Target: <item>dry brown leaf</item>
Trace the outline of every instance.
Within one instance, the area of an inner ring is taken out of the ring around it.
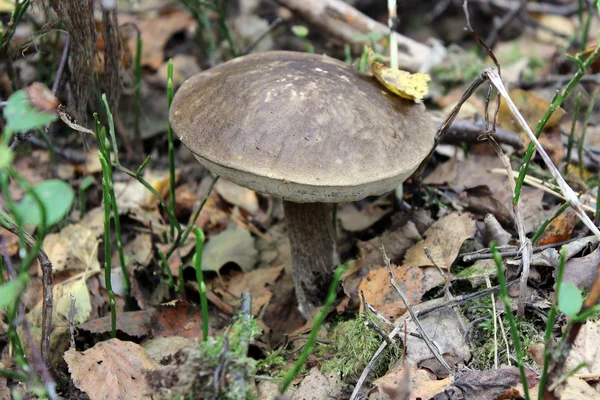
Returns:
[[[600,400],[600,393],[591,386],[587,382],[580,378],[572,377],[567,380],[566,386],[561,394],[561,400]]]
[[[387,231],[377,237],[365,242],[358,241],[357,247],[365,252],[365,268],[370,269],[381,265],[382,260],[381,246],[383,245],[389,258],[393,262],[397,262],[414,243],[422,239],[416,226],[412,221],[408,221],[406,224],[392,231]]]
[[[88,394],[91,400],[122,399],[142,400],[151,398],[143,371],[153,370],[158,367],[153,361],[149,359],[142,347],[132,342],[125,342],[118,339],[111,339],[104,342],[99,342],[93,347],[83,352],[79,352],[74,349],[68,350],[65,354],[64,358],[67,363],[75,386]]]
[[[465,400],[481,400],[522,398],[524,394],[522,388],[520,374],[518,368],[513,366],[503,366],[497,369],[492,369],[484,371],[468,371],[463,373],[456,380],[453,385],[461,390]],[[540,381],[537,373],[526,369],[526,375],[529,387],[530,388],[534,387]]]
[[[348,203],[341,206],[338,212],[338,217],[344,229],[351,232],[359,232],[369,228],[385,216],[391,213],[393,209],[384,209],[374,204],[368,204],[360,210],[352,203]]]
[[[231,305],[237,304],[241,298],[242,293],[246,292],[250,292],[252,299],[252,314],[256,316],[265,305],[271,300],[272,292],[276,282],[281,276],[284,269],[284,265],[279,267],[255,269],[247,273],[237,272],[232,274],[231,278],[225,282],[226,290],[223,289],[220,279],[217,278],[212,281],[212,289],[215,293],[220,295],[224,300]]]
[[[407,400],[425,399],[429,399],[441,393],[452,385],[454,378],[450,377],[441,380],[437,380],[436,375],[425,369],[418,369],[415,364],[411,367],[406,365],[392,370],[382,377],[377,379],[374,383],[382,392],[386,393],[389,399],[394,400],[397,389],[398,388],[408,383],[408,388],[410,394]],[[406,382],[406,377],[408,371],[408,382]]]
[[[404,261],[405,265],[416,266],[433,266],[433,264],[426,255],[424,249],[428,249],[432,257],[439,267],[445,269],[449,269],[456,258],[462,245],[465,240],[472,237],[474,233],[475,221],[467,214],[461,214],[454,212],[441,218],[432,225],[425,233],[426,239],[418,243],[407,251]]]
[[[520,89],[512,89],[509,94],[511,98],[531,128],[535,133],[537,123],[541,120],[550,105],[550,102],[538,96],[532,91],[527,91]],[[521,133],[521,140],[525,147],[529,141],[528,137],[514,118],[512,113],[506,104],[505,100],[502,99],[498,115],[498,122],[501,127],[512,131]],[[562,108],[558,108],[552,115],[545,126],[545,130],[556,127],[565,112]]]
[[[551,222],[546,228],[543,233],[534,244],[537,246],[542,246],[561,242],[570,239],[573,231],[579,219],[573,209],[569,207],[560,215]]]
[[[220,178],[214,186],[214,190],[226,201],[230,204],[240,207],[252,215],[255,215],[259,210],[258,199],[256,193],[249,189],[240,186],[224,178]]]
[[[127,312],[121,312],[117,314],[116,329],[125,333],[130,336],[137,337],[141,337],[149,335],[152,329],[151,320],[152,314],[156,312],[154,308],[148,308],[150,309]],[[95,319],[77,326],[78,329],[88,331],[93,334],[99,334],[106,333],[111,331],[111,317],[109,314],[108,316]]]
[[[600,343],[600,321],[593,322],[588,320],[583,326],[577,337],[566,361],[566,370],[568,371],[573,369],[579,364],[584,362],[588,364],[579,370],[578,373],[600,373],[600,346],[597,345]]]
[[[125,261],[128,266],[134,264],[137,266],[144,267],[148,266],[152,259],[153,255],[152,242],[152,238],[150,234],[140,234],[132,241],[126,244],[123,248],[123,252],[125,257]],[[112,258],[112,265],[115,266],[120,265],[118,251],[114,250]]]
[[[585,256],[571,259],[566,262],[563,282],[571,282],[577,285],[582,290],[591,288],[593,283],[596,278],[596,269],[600,262],[600,248],[596,248],[593,252]]]
[[[76,223],[63,228],[59,233],[49,235],[44,239],[43,246],[53,264],[54,273],[68,269],[92,272],[100,271],[100,266],[97,258],[98,242],[93,232],[89,229]]]
[[[343,384],[340,379],[335,377],[336,373],[332,373],[327,377],[321,373],[317,367],[313,367],[309,372],[307,376],[303,379],[298,388],[291,396],[292,400],[319,399],[338,398],[342,394]]]
[[[193,304],[180,300],[176,300],[170,303],[158,305],[155,312],[151,314],[151,324],[154,337],[180,336],[194,339],[203,337],[202,324],[202,317],[200,308]],[[209,325],[209,335],[213,334]]]
[[[154,70],[157,70],[163,62],[165,57],[164,52],[165,46],[168,40],[176,33],[187,29],[195,22],[189,13],[177,10],[150,17],[146,19],[139,19],[130,15],[122,13],[119,14],[119,23],[120,25],[126,22],[134,22],[142,34],[143,48],[141,60],[141,65],[149,67]],[[133,36],[129,44],[132,49],[136,49],[136,38]]]
[[[164,365],[168,364],[173,360],[172,356],[178,351],[183,348],[192,346],[197,343],[195,340],[178,336],[170,336],[166,337],[161,337],[152,339],[148,341],[144,342],[142,346],[149,358],[157,364]]]
[[[390,283],[390,278],[387,268],[381,267],[382,268],[373,269],[364,277],[359,285],[358,290],[363,291],[366,299],[375,309],[389,320],[392,321],[396,319],[406,311],[406,307],[404,303]],[[422,297],[425,292],[444,283],[444,279],[436,268],[423,268],[415,266],[409,266],[405,265],[401,266],[392,265],[392,269],[396,280],[409,302],[413,305],[420,303]],[[361,313],[363,307],[361,302]]]

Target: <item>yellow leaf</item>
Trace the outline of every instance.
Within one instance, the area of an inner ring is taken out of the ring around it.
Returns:
[[[0,13],[9,13],[13,11],[14,10],[15,2],[14,0],[0,0]]]
[[[420,73],[413,74],[402,70],[395,70],[375,61],[373,50],[368,48],[369,61],[373,74],[378,81],[384,85],[387,89],[401,97],[411,100],[419,104],[428,91],[428,83],[431,79],[428,74]]]

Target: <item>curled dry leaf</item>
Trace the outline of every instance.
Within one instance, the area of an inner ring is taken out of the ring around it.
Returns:
[[[75,386],[86,393],[91,400],[119,399],[144,400],[151,400],[151,395],[142,371],[155,370],[157,366],[147,355],[142,347],[132,342],[125,342],[118,339],[112,339],[107,341],[98,343],[93,347],[83,352],[79,352],[74,349],[70,349],[65,353],[64,358],[67,363]]]
[[[456,258],[461,247],[464,241],[473,236],[475,227],[475,221],[467,214],[461,214],[454,212],[441,218],[432,225],[425,233],[426,239],[418,243],[407,251],[404,261],[405,265],[416,266],[433,266],[433,264],[426,255],[424,249],[427,248],[438,266],[443,269],[449,269]]]

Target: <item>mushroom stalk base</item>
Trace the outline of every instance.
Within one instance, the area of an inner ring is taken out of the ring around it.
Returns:
[[[322,304],[330,284],[334,268],[339,262],[336,247],[333,226],[331,220],[331,213],[327,204],[321,203],[296,203],[284,200],[283,204],[288,227],[288,235],[290,240],[293,263],[293,281],[301,315],[307,320],[314,308]]]

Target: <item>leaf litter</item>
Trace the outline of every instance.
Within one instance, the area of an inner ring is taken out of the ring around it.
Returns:
[[[487,145],[448,146],[450,153],[438,152],[426,172],[421,192],[412,193],[413,180],[406,183],[403,194],[340,205],[337,216],[338,246],[344,260],[358,260],[343,276],[337,303],[320,331],[317,346],[295,381],[296,387],[285,394],[289,398],[347,398],[356,382],[345,381],[340,373],[324,371],[323,366],[337,356],[326,350],[334,346],[343,323],[369,314],[360,293],[374,310],[401,330],[394,338],[404,349],[384,375],[368,377],[374,392],[367,398],[443,398],[450,393],[460,393],[466,399],[515,398],[525,395],[515,366],[495,368],[489,350],[499,349],[500,365],[514,363],[512,343],[507,346],[501,329],[492,327],[493,306],[503,322],[505,312],[500,302],[481,299],[428,310],[496,283],[495,265],[489,258],[467,263],[461,256],[486,251],[491,239],[499,237],[482,221],[492,213],[504,234],[505,259],[508,278],[516,278],[521,266],[511,189],[506,177],[491,172],[503,165]],[[136,306],[131,308],[117,289],[117,339],[106,340],[111,329],[108,298],[103,275],[104,212],[100,199],[101,171],[96,149],[82,153],[83,164],[59,162],[54,171],[51,152],[42,150],[17,155],[12,166],[33,185],[57,176],[75,189],[83,176],[93,176],[94,184],[83,196],[87,203],[79,220],[79,204],[46,235],[43,245],[55,271],[53,326],[51,335],[52,365],[63,370],[66,360],[72,383],[90,398],[152,398],[144,373],[168,365],[182,367],[185,355],[203,360],[207,353],[195,354],[204,329],[198,302],[199,293],[191,260],[196,245],[194,233],[167,259],[174,286],[161,268],[158,250],[166,254],[174,243],[164,208],[140,183],[116,173],[115,192],[122,221],[125,259]],[[278,201],[220,179],[196,221],[191,219],[213,178],[186,165],[176,171],[176,214],[181,223],[198,225],[206,234],[203,261],[209,303],[209,338],[227,338],[244,292],[252,296],[250,311],[263,331],[251,351],[257,359],[281,355],[284,371],[290,368],[314,324],[315,314],[306,322],[298,315],[291,278],[289,248],[281,206]],[[231,49],[217,49],[210,60],[186,53],[193,35],[207,41],[190,12],[168,7],[159,0],[155,8],[127,3],[122,10],[140,6],[136,12],[119,14],[119,21],[137,25],[144,43],[141,60],[145,101],[164,91],[169,56],[175,60],[175,87],[202,67],[219,62]],[[529,282],[531,316],[539,334],[544,328],[536,316],[543,319],[553,299],[560,244],[568,240],[564,280],[586,293],[594,288],[599,245],[586,235],[570,208],[551,222],[534,246],[552,246],[534,252]],[[559,130],[569,131],[574,105],[566,102],[550,119],[540,140],[556,164],[564,164],[565,175],[583,192],[595,194],[597,163],[593,149],[586,149],[584,169],[577,165],[578,153],[566,165],[566,138]],[[598,399],[598,326],[593,320],[585,323],[566,361],[569,371],[585,362],[576,375],[567,379],[561,398]],[[535,76],[535,57],[549,61],[555,50],[555,35],[548,41],[548,29],[538,27],[527,43],[522,37],[496,46],[506,80]],[[561,205],[538,188],[524,187],[520,205],[529,237]],[[509,93],[533,130],[542,117],[554,92],[534,89],[515,88]],[[42,300],[41,271],[36,264],[23,299],[34,342],[41,341]],[[453,370],[449,375],[434,357],[393,286],[381,256],[382,245],[391,259],[392,274],[417,314],[421,327]],[[431,87],[430,100],[448,112],[464,92],[466,66],[444,91]],[[141,175],[169,202],[169,176],[163,154],[157,150],[158,160]],[[573,36],[574,18],[531,13],[538,24]],[[502,100],[498,125],[517,135],[523,147],[529,143]],[[458,117],[470,123],[484,116],[484,100],[472,97]],[[3,255],[18,258],[19,246],[16,235],[0,232]],[[67,349],[71,294],[76,298],[73,321],[79,333],[76,348]],[[536,398],[540,358],[531,356],[531,369],[527,369],[531,392]],[[130,68],[137,35],[126,34],[125,38],[123,69]],[[272,382],[259,382],[258,388],[270,386],[274,390],[260,398],[274,398],[281,378],[274,369]],[[114,242],[112,283],[123,282]],[[144,128],[152,118],[166,120],[166,98],[159,99],[163,115],[143,115]],[[593,119],[584,145],[599,143]],[[24,190],[11,181],[9,191],[17,201],[26,196]],[[504,147],[514,157],[513,170],[518,171],[521,149]],[[132,113],[128,111],[117,129],[128,133]],[[391,335],[392,328],[373,315],[382,333]],[[554,338],[568,321],[563,317],[556,322]],[[10,388],[2,377],[0,381],[0,398]],[[531,354],[540,341],[524,343]],[[487,370],[473,369],[484,357]],[[3,365],[13,365],[9,355],[3,354]],[[208,21],[218,21],[219,15],[207,12]],[[578,119],[575,136],[580,137],[582,121]],[[494,329],[498,342],[488,348]],[[267,21],[257,17],[260,27],[269,27]],[[151,130],[164,131],[155,120]],[[32,360],[32,349],[25,343],[25,351]],[[433,72],[432,87],[440,76]],[[106,48],[98,47],[104,58]]]

